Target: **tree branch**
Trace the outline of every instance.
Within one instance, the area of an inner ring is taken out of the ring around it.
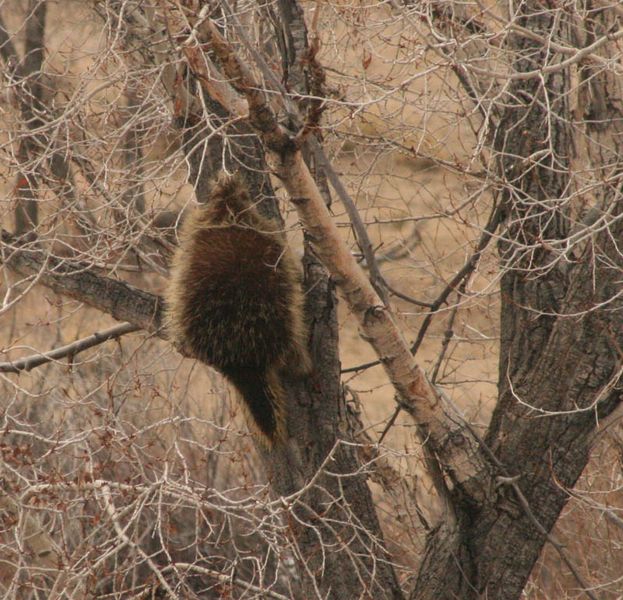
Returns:
[[[44,353],[39,353],[13,361],[0,363],[0,372],[18,373],[22,371],[29,371],[39,366],[59,359],[68,356],[72,358],[77,354],[112,339],[116,339],[126,334],[140,330],[139,326],[129,323],[124,323],[108,329],[101,332],[97,332],[88,337],[76,341],[66,345]]]
[[[444,403],[427,380],[423,370],[414,362],[408,346],[395,322],[391,310],[383,304],[364,273],[342,241],[325,205],[323,198],[304,161],[296,138],[280,125],[260,86],[213,23],[206,21],[205,28],[209,47],[215,53],[232,83],[248,102],[250,123],[262,140],[268,151],[268,162],[274,173],[283,182],[319,257],[341,290],[349,306],[358,320],[364,337],[372,345],[397,391],[402,405],[418,424],[420,437],[439,457],[454,483],[464,481],[476,470],[482,470],[477,449],[469,436],[463,436],[455,414],[444,413]],[[202,49],[190,37],[182,46],[191,66],[202,63]],[[455,439],[462,438],[465,443],[446,444],[449,437]]]
[[[32,245],[20,245],[19,238],[3,230],[1,236],[2,244],[0,261],[24,277],[37,277],[39,282],[57,293],[65,295],[96,308],[120,321],[126,321],[132,325],[166,339],[166,333],[161,327],[163,300],[159,297],[134,287],[126,283],[96,274],[90,266],[75,261],[51,258],[44,250]]]

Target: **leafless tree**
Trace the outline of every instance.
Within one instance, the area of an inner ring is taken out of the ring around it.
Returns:
[[[3,64],[2,127],[2,323],[0,465],[0,589],[4,598],[405,598],[420,599],[620,597],[623,521],[621,412],[623,348],[623,11],[618,2],[530,0],[497,3],[394,0],[379,4],[174,0],[4,0],[0,5],[0,55]],[[256,441],[219,373],[176,351],[162,326],[162,293],[178,227],[188,207],[205,200],[214,176],[222,170],[243,172],[262,211],[282,224],[293,246],[301,249],[314,370],[310,378],[288,380],[288,441],[270,449]]]

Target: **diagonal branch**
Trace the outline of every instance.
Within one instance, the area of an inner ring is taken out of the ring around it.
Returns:
[[[0,55],[7,65],[10,61],[15,61],[17,58],[17,51],[1,15],[0,16]]]
[[[481,466],[477,448],[468,435],[462,432],[460,420],[455,413],[444,411],[444,403],[427,380],[423,370],[414,362],[407,343],[400,332],[390,308],[386,307],[341,239],[325,205],[323,198],[303,159],[298,139],[290,134],[278,121],[260,86],[226,39],[222,36],[213,23],[206,21],[204,28],[209,47],[219,59],[225,73],[239,92],[247,99],[250,123],[267,148],[269,165],[276,176],[283,182],[319,257],[340,288],[349,306],[358,319],[363,337],[373,346],[389,377],[399,394],[399,402],[418,424],[421,438],[435,452],[453,480],[459,483],[466,480],[474,469],[480,470]],[[181,47],[191,67],[202,64],[203,50],[191,35]],[[201,81],[210,93],[209,77],[200,77]],[[465,443],[447,444],[449,438],[456,440],[460,437]]]
[[[54,259],[43,250],[32,246],[19,246],[17,237],[5,231],[1,231],[2,251],[0,262],[25,277],[37,277],[39,283],[58,293],[75,299],[96,308],[120,321],[126,321],[135,326],[166,339],[165,333],[161,326],[163,300],[159,297],[134,287],[124,282],[98,275],[91,267],[75,261]]]

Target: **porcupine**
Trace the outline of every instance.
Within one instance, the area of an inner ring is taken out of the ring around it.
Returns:
[[[181,228],[179,246],[173,258],[166,298],[166,323],[171,338],[180,348],[220,371],[238,389],[254,425],[270,445],[285,438],[286,401],[281,374],[287,371],[290,376],[304,376],[310,372],[311,364],[307,348],[307,329],[304,317],[304,298],[297,261],[276,223],[258,211],[241,176],[221,174],[212,187],[206,202],[187,216]]]

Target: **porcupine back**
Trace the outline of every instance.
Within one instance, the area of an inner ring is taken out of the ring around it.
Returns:
[[[206,202],[187,217],[181,229],[180,244],[172,263],[170,281],[166,296],[166,322],[172,339],[182,348],[221,371],[239,391],[253,423],[270,445],[285,435],[286,399],[281,381],[281,372],[288,371],[291,375],[302,376],[310,371],[310,360],[306,349],[307,333],[304,318],[304,301],[297,263],[282,234],[271,220],[262,216],[253,203],[241,177],[222,175],[214,185]]]

